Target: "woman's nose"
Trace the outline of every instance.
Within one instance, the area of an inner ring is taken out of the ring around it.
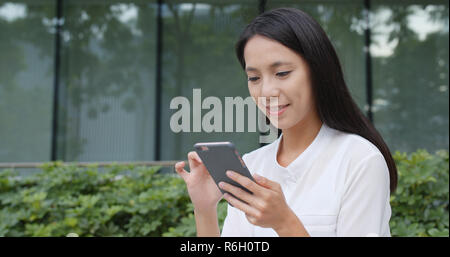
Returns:
[[[272,97],[278,97],[280,93],[280,91],[278,87],[274,81],[269,79],[267,79],[262,81],[262,88],[261,95],[262,97],[266,97],[268,99]]]

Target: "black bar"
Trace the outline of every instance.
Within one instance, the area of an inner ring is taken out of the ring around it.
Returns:
[[[162,43],[163,37],[162,39],[163,34],[162,19],[162,10],[163,0],[158,0],[157,19],[157,41],[156,52],[156,81],[155,85],[156,89],[156,102],[155,100],[156,106],[156,115],[155,122],[156,120],[155,130],[156,128],[155,135],[155,160],[160,160],[161,158],[160,152],[161,144],[161,122],[162,86],[162,50],[163,41]]]
[[[55,32],[55,50],[54,67],[54,71],[53,108],[52,125],[51,148],[51,161],[56,161],[58,156],[57,155],[58,147],[57,149],[58,142],[57,137],[58,139],[59,113],[59,91],[60,83],[59,79],[60,75],[60,54],[61,38],[62,4],[62,0],[56,0],[56,15],[57,21],[55,27],[56,31]]]
[[[63,249],[68,249],[75,255],[84,255],[87,247],[91,253],[97,255],[103,255],[107,254],[133,256],[141,255],[144,251],[163,252],[165,256],[247,256],[290,256],[286,253],[298,252],[300,244],[303,252],[317,251],[318,248],[326,256],[335,254],[335,249],[346,245],[355,244],[371,251],[375,256],[386,254],[386,247],[374,247],[372,246],[385,244],[393,254],[405,256],[422,255],[438,255],[445,250],[445,246],[448,242],[448,237],[396,237],[392,238],[382,237],[372,237],[366,238],[362,237],[320,238],[282,237],[185,237],[80,237],[76,238],[58,237],[1,237],[2,249],[14,251],[20,256],[34,254],[41,249],[53,249],[56,245]],[[211,247],[187,247],[190,246],[208,245]]]
[[[370,51],[371,38],[370,17],[370,0],[364,0],[364,7],[365,13],[366,25],[364,33],[365,39],[365,50],[366,84],[366,99],[368,108],[366,114],[369,120],[373,123],[373,118],[372,105],[373,97],[372,92],[373,94],[372,68],[371,61],[372,59]]]

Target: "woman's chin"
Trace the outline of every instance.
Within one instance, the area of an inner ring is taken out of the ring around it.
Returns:
[[[283,120],[274,119],[270,119],[271,124],[276,128],[281,130],[289,128],[293,126],[293,125]]]

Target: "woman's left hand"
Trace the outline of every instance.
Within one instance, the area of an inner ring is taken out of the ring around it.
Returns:
[[[242,200],[242,202],[229,194],[225,193],[224,197],[230,204],[244,212],[247,218],[250,223],[262,227],[269,227],[274,229],[280,235],[279,231],[284,231],[287,229],[293,229],[296,225],[300,225],[304,230],[303,226],[296,216],[287,204],[282,190],[280,184],[263,177],[256,174],[254,176],[256,183],[248,178],[232,171],[227,171],[227,176],[241,185],[253,193],[253,195],[233,185],[223,182],[219,182],[219,187]]]

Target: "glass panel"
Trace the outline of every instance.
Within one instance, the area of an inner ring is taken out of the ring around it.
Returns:
[[[51,153],[51,144],[54,54],[54,30],[53,19],[55,15],[55,1],[38,0],[34,1],[6,1],[0,0],[0,162],[28,162],[49,161]]]
[[[375,123],[392,150],[413,151],[422,148],[432,151],[439,149],[448,149],[449,145],[448,119],[449,115],[449,51],[449,14],[448,1],[435,1],[431,4],[427,1],[373,1],[372,18],[373,43],[371,47],[371,52],[373,57],[374,99],[374,117]]]
[[[305,12],[314,18],[324,29],[335,48],[338,55],[344,72],[345,80],[354,100],[362,110],[365,110],[366,100],[365,64],[364,43],[364,26],[365,22],[363,14],[363,1],[351,0],[342,0],[336,1],[324,0],[323,1],[309,0],[301,1],[287,0],[276,1],[270,0],[267,3],[267,10],[283,7],[290,7],[299,9]]]
[[[222,131],[225,129],[224,109],[225,105],[225,97],[240,97],[244,99],[249,96],[247,85],[247,78],[236,57],[234,47],[240,33],[251,20],[258,15],[258,1],[209,1],[201,3],[182,3],[178,1],[165,1],[163,12],[163,79],[162,120],[160,124],[162,133],[161,159],[187,159],[186,154],[193,149],[193,145],[197,142],[220,141],[233,141],[241,155],[259,147],[259,132],[236,132],[237,128],[233,129],[233,133],[227,132],[199,132],[173,132],[170,127],[170,119],[173,114],[181,109],[170,109],[170,101],[177,96],[184,96],[190,101],[190,131],[193,131],[193,112],[197,112],[202,117],[211,110],[204,109],[199,111],[193,109],[193,88],[201,89],[201,99],[211,96],[217,97],[222,102]],[[245,131],[248,131],[246,123]]]
[[[63,14],[65,18],[62,35],[62,70],[61,113],[62,124],[59,143],[59,157],[67,161],[125,161],[150,160],[154,159],[155,93],[156,28],[157,1],[81,1],[69,0],[64,2]]]

